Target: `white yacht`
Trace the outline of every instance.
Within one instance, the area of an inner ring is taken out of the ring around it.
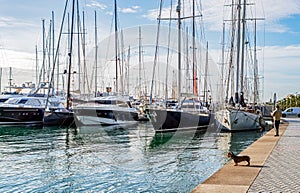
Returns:
[[[24,96],[26,97],[16,97],[10,98],[6,101],[4,103],[0,104],[0,125],[43,125],[44,109],[45,108],[44,101],[40,98],[32,97],[28,97]]]
[[[73,113],[65,108],[59,98],[55,97],[48,97],[48,103],[46,106],[47,101],[47,97],[25,96],[16,96],[11,98],[0,104],[0,125],[21,125],[40,126],[44,125],[48,126],[52,126],[56,125],[60,126],[65,125],[69,126],[74,120]]]
[[[97,97],[90,101],[76,106],[73,108],[75,116],[76,124],[83,125],[113,125],[128,126],[132,125],[137,124],[138,118],[138,113],[136,109],[132,107],[130,101],[126,97],[112,96],[107,96],[105,97]]]

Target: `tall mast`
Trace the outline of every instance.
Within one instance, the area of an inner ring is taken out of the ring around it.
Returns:
[[[256,20],[255,18],[254,29],[254,103],[257,103],[258,101],[258,71],[257,58],[256,37]]]
[[[42,47],[43,51],[43,55],[42,70],[43,81],[42,79],[43,83],[45,80],[45,59],[46,55],[45,42],[45,19],[42,19],[42,43],[43,49]]]
[[[124,94],[124,87],[125,89],[124,80],[124,73],[125,75],[124,66],[124,62],[125,56],[124,45],[123,30],[121,30],[120,35],[120,50],[121,50],[119,55],[120,60],[118,61],[120,61],[119,68],[120,66],[119,72],[120,70],[120,75],[121,89],[120,89],[122,94]]]
[[[98,42],[97,37],[97,15],[96,11],[94,12],[95,16],[95,21],[94,19],[95,23],[95,97],[97,97],[97,73],[98,65],[97,67],[98,59],[98,44],[97,40]]]
[[[54,73],[56,61],[57,61],[57,64],[59,64],[59,49],[61,37],[63,29],[64,20],[65,20],[66,11],[68,3],[68,1],[66,1],[64,10],[62,20],[60,31],[59,33],[57,45],[55,55],[53,58],[53,64],[51,76],[50,83],[53,83],[54,79],[54,74],[56,73]],[[50,90],[49,88],[48,91],[47,101],[49,100],[49,96]],[[46,103],[46,107],[44,108],[47,108],[47,104],[49,103]],[[53,33],[54,35],[54,32]]]
[[[232,0],[231,9],[231,35],[230,52],[229,70],[228,81],[227,85],[228,83],[227,92],[227,98],[228,100],[229,86],[231,87],[230,94],[231,97],[234,97],[235,88],[234,87],[234,79],[235,75],[234,70],[234,48],[236,32],[236,23],[235,1],[237,0]]]
[[[86,94],[86,84],[88,88],[88,93],[90,93],[90,91],[87,78],[86,75],[86,38],[85,34],[86,36],[85,21],[85,13],[84,11],[82,12],[83,22],[82,20],[83,26],[83,36],[82,41],[83,47],[82,45],[83,49],[83,93]],[[87,96],[85,95],[84,95],[85,97]]]
[[[71,25],[70,42],[70,46],[68,55],[69,57],[68,75],[67,96],[67,109],[71,108],[70,107],[70,103],[71,97],[70,92],[71,76],[71,71],[72,67],[71,69],[72,63],[72,55],[73,39],[74,23],[74,16],[75,4],[75,0],[73,0],[72,6],[72,10]]]
[[[235,91],[234,88],[234,71],[233,73],[234,67],[234,42],[235,38],[236,22],[234,8],[235,10],[234,1],[236,0],[232,0],[231,5],[231,35],[230,48],[229,65],[228,63],[229,69],[228,67],[228,72],[225,94],[225,103],[228,103],[229,101],[229,87],[230,89],[230,96],[233,97]],[[238,93],[237,92],[235,98],[237,98],[236,100],[238,100]],[[225,34],[225,24],[224,26],[223,33]],[[224,35],[223,35],[224,38],[226,36]],[[238,64],[238,62],[235,63]]]
[[[68,14],[67,24],[68,22],[67,32],[68,36],[67,40],[68,38],[67,44],[68,42],[68,49],[70,49],[70,30],[71,32],[70,25],[70,15],[68,12],[67,16]]]
[[[130,45],[128,49],[127,62],[127,78],[126,76],[127,80],[127,93],[129,96],[130,91],[129,93],[129,87],[130,83],[129,79],[130,75],[129,77],[130,69]]]
[[[82,94],[81,91],[81,77],[80,77],[82,73],[81,72],[81,65],[80,48],[80,21],[79,6],[79,2],[80,1],[76,0],[77,8],[77,42],[78,46],[77,47],[78,57],[77,55],[78,59],[78,85],[79,93]]]
[[[169,66],[170,62],[169,63],[170,57],[170,45],[171,39],[170,35],[171,27],[171,19],[170,19],[169,24],[168,31],[169,35],[168,36],[168,42],[167,57],[166,72],[170,71],[169,70]],[[165,78],[165,100],[166,102],[169,96],[168,95],[169,90],[168,92],[168,77],[169,79],[168,73],[166,73]],[[170,11],[169,16],[171,18],[172,14],[173,8],[172,10],[173,5],[171,0],[170,8],[171,7]]]
[[[243,10],[242,27],[242,45],[241,62],[240,79],[240,93],[244,92],[243,91],[244,83],[244,58],[245,42],[245,33],[246,17],[246,0],[244,0],[243,6]]]
[[[115,64],[116,70],[115,77],[116,75],[115,79],[116,83],[115,82],[116,86],[116,92],[118,92],[118,33],[117,18],[117,1],[115,0],[114,3],[114,11],[115,27]]]
[[[153,92],[154,83],[155,71],[157,63],[158,53],[159,46],[158,46],[160,30],[161,16],[162,10],[162,6],[163,0],[160,0],[160,4],[158,20],[157,31],[156,38],[156,42],[155,46],[156,45],[155,49],[154,62],[152,74],[151,84],[150,91],[149,103],[152,104]]]
[[[178,0],[178,4],[176,10],[176,11],[178,15],[178,86],[177,90],[178,88],[177,95],[178,95],[178,99],[180,98],[181,88],[181,2],[182,1]]]
[[[204,102],[208,103],[206,102],[208,102],[207,98],[208,100],[208,90],[207,86],[208,87],[207,83],[208,69],[208,43],[207,41],[206,50],[206,60],[205,67],[204,82]]]
[[[9,67],[9,92],[11,92],[12,84],[12,67]]]
[[[186,76],[185,81],[186,88],[185,91],[187,93],[191,92],[190,91],[190,80],[186,77],[189,77],[189,64],[190,66],[189,57],[189,48],[190,50],[189,43],[189,34],[188,27],[186,27],[186,67],[185,78]]]
[[[238,3],[237,7],[238,11],[238,18],[237,22],[238,26],[236,27],[238,27],[237,36],[237,51],[236,68],[236,76],[235,93],[235,103],[238,103],[239,101],[239,94],[238,96],[239,88],[239,79],[240,71],[239,67],[240,63],[240,35],[241,31],[240,27],[241,15],[241,0],[239,0]]]
[[[224,67],[225,63],[224,62],[225,58],[224,60],[225,46],[225,22],[223,22],[223,26],[222,41],[222,48],[221,63],[221,90],[222,92],[220,93],[225,94],[223,93],[224,91]],[[226,92],[226,96],[228,95]]]
[[[37,83],[38,85],[39,79],[38,76],[39,78],[38,73],[38,51],[37,44],[35,49],[36,53],[36,85]]]
[[[55,66],[55,32],[54,34],[55,30],[54,15],[54,11],[52,11],[52,58],[53,66]],[[59,86],[59,65],[57,65],[57,73],[56,71],[57,76],[56,85],[57,83],[56,88],[57,90]]]
[[[259,99],[258,86],[259,88],[258,74],[258,70],[257,53],[257,20],[264,20],[264,18],[256,18],[251,20],[254,20],[254,103],[257,103]]]
[[[142,66],[140,65],[142,65],[142,61],[141,52],[142,52],[141,47],[141,26],[139,26],[139,64],[138,79],[138,83],[139,87],[138,90],[139,88],[138,95],[139,99],[141,96],[141,70]]]
[[[68,50],[70,50],[70,30],[71,32],[70,27],[70,15],[68,11],[67,16],[67,36],[68,34],[67,42]],[[64,73],[65,73],[66,71],[67,75],[66,81],[64,78],[63,85],[63,89],[65,89],[65,81],[68,86],[68,76],[69,78],[68,72],[66,69]],[[68,68],[68,63],[66,66],[67,70]],[[68,91],[68,87],[67,85],[67,89]]]
[[[48,81],[49,87],[48,85],[49,89],[48,87],[49,90],[51,86],[52,88],[52,82],[50,82],[51,65],[51,53],[52,41],[51,43],[52,35],[52,20],[50,20],[49,29],[48,41],[47,44],[48,42],[47,49],[48,62],[47,73],[47,78],[46,80]]]
[[[193,47],[193,51],[192,53],[193,59],[192,63],[193,61],[193,93],[196,97],[198,95],[197,82],[197,67],[195,63],[196,59],[195,49],[196,51],[195,44],[195,0],[193,0],[193,9],[192,26],[192,31],[193,41],[192,39]]]

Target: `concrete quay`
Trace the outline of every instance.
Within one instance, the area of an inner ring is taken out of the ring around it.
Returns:
[[[263,136],[252,144],[246,149],[239,154],[242,155],[248,155],[251,159],[251,166],[246,166],[248,162],[241,162],[238,166],[234,166],[233,160],[230,161],[214,174],[202,183],[197,186],[191,193],[214,193],[218,192],[223,193],[223,192],[242,193],[249,192],[247,193],[262,192],[300,192],[300,145],[300,119],[294,118],[296,119],[284,119],[280,125],[279,137],[274,136],[275,132],[274,129],[270,130]]]

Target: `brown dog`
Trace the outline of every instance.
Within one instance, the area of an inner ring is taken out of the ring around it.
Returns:
[[[239,162],[246,161],[248,162],[247,166],[250,166],[250,157],[248,156],[236,156],[233,152],[229,152],[228,154],[227,152],[227,157],[230,158],[232,158],[234,160],[235,166],[237,166]]]

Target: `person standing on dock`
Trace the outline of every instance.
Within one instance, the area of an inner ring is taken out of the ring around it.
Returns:
[[[271,113],[272,118],[273,116],[274,124],[276,132],[275,136],[279,136],[279,130],[280,118],[282,117],[282,113],[280,109],[279,105],[277,105],[275,110]]]

